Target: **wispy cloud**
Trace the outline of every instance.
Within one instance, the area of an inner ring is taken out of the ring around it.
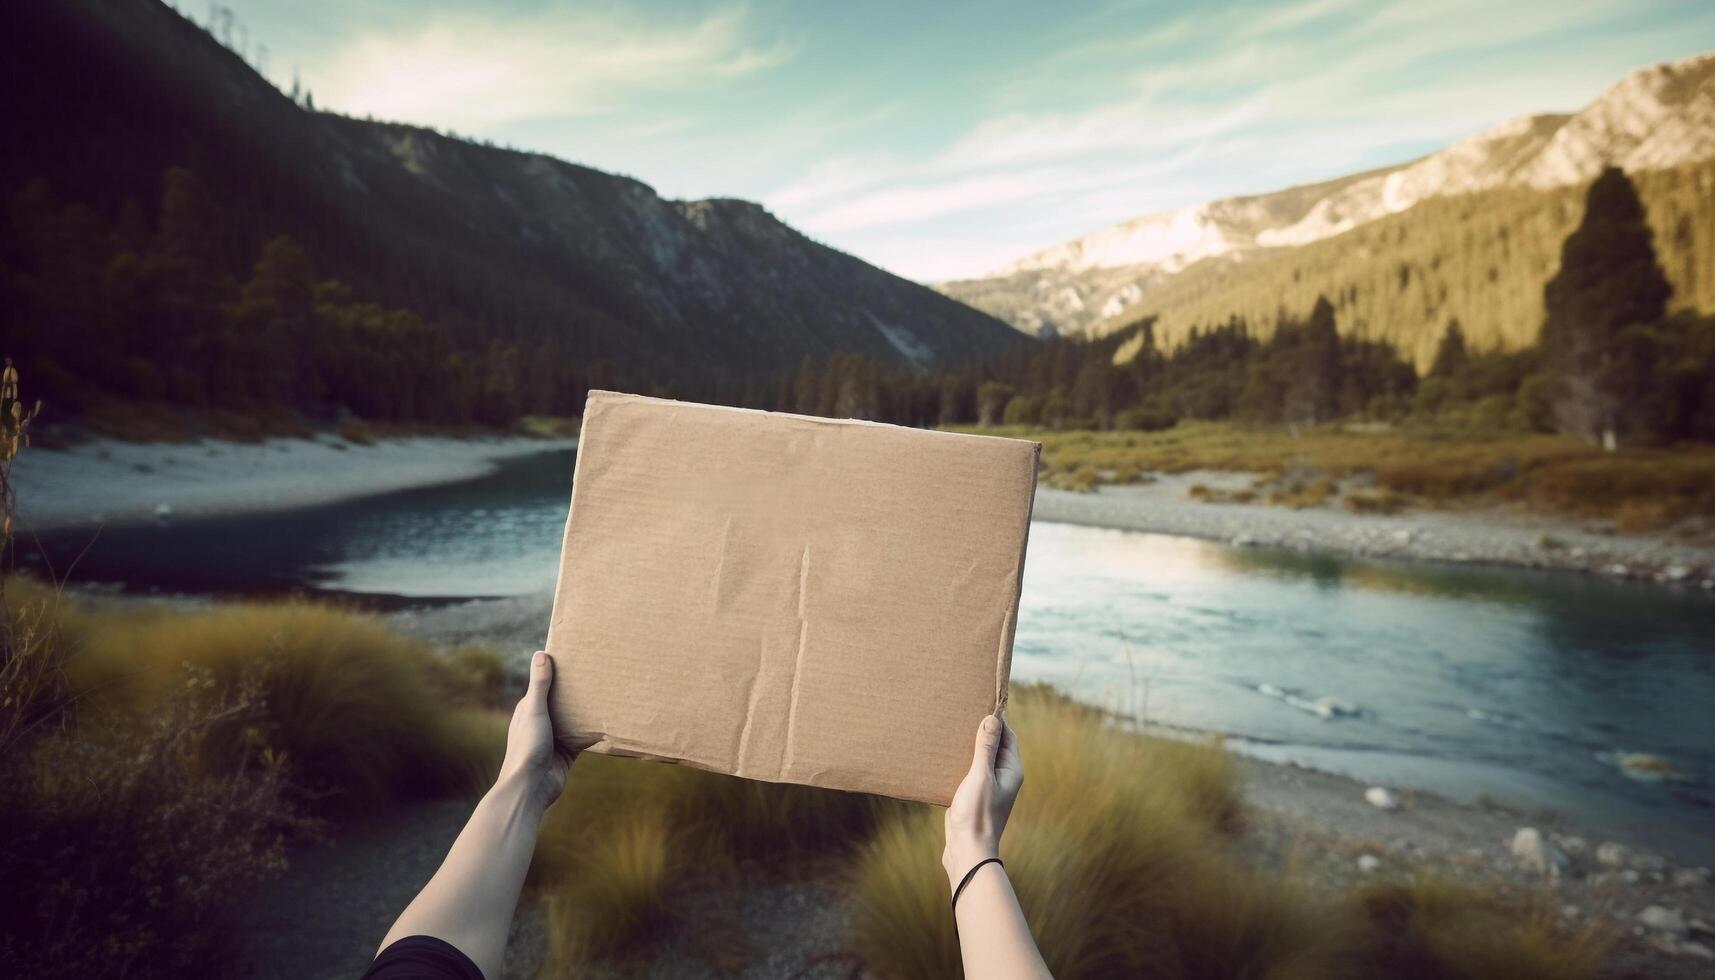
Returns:
[[[646,21],[630,13],[561,5],[522,17],[440,10],[407,34],[365,34],[330,51],[323,62],[308,67],[323,102],[347,112],[475,130],[534,120],[594,115],[622,110],[638,97],[725,82],[765,71],[790,60],[796,48],[784,40],[758,44],[752,40],[747,8],[732,6],[687,23]]]
[[[1496,106],[1497,83],[1514,84],[1504,58],[1485,64],[1483,54],[1559,32],[1596,27],[1618,16],[1613,6],[1593,0],[1563,0],[1550,8],[1516,9],[1487,0],[1449,0],[1433,5],[1378,5],[1349,0],[1302,0],[1283,6],[1199,7],[1175,19],[1078,41],[1016,70],[996,102],[1010,108],[974,122],[933,155],[908,160],[859,155],[828,160],[768,197],[769,202],[816,234],[887,236],[902,226],[930,228],[954,214],[974,218],[989,208],[1090,216],[1094,227],[1135,216],[1138,205],[1175,206],[1232,194],[1274,189],[1270,181],[1320,179],[1373,163],[1392,149],[1454,139],[1497,122],[1521,108]],[[1110,96],[1063,110],[1052,103],[1059,83],[1074,69],[1082,79],[1105,78]],[[976,275],[975,261],[994,246],[992,237],[961,261],[913,256],[912,263]],[[1574,60],[1562,58],[1540,88],[1564,92],[1586,69]],[[1467,58],[1475,70],[1449,70],[1450,59]],[[1052,243],[1019,241],[1018,254]],[[1576,108],[1538,103],[1528,109]]]

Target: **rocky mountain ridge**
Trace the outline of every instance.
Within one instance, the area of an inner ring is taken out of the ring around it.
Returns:
[[[1535,114],[1510,120],[1415,161],[1268,194],[1224,199],[1137,218],[1022,258],[983,278],[942,283],[938,288],[1033,333],[1046,327],[1075,334],[1132,315],[1147,292],[1198,262],[1211,259],[1241,261],[1249,254],[1321,241],[1385,217],[1405,212],[1428,200],[1504,188],[1548,189],[1587,182],[1605,165],[1618,165],[1630,171],[1657,170],[1715,157],[1715,52],[1648,67],[1627,75],[1575,114]]]

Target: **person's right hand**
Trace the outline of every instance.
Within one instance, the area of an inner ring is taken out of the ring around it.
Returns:
[[[984,718],[978,728],[971,767],[961,782],[945,815],[945,843],[942,860],[950,881],[956,882],[978,862],[998,855],[1000,840],[1023,782],[1022,762],[1016,732],[999,717],[991,715]]]

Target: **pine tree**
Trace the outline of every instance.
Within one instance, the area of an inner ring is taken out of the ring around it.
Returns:
[[[1613,448],[1622,429],[1621,408],[1625,399],[1637,393],[1623,387],[1636,382],[1637,371],[1615,371],[1618,337],[1629,327],[1655,323],[1662,318],[1671,289],[1658,263],[1649,226],[1634,185],[1622,170],[1609,166],[1598,176],[1589,189],[1583,221],[1564,242],[1559,270],[1544,288],[1546,318],[1541,337],[1555,380],[1554,407],[1560,430]]]
[[[1465,337],[1458,318],[1454,317],[1450,321],[1437,349],[1429,374],[1434,377],[1447,378],[1460,373],[1465,367],[1469,359]]]

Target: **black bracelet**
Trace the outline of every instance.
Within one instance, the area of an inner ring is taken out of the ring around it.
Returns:
[[[958,899],[966,887],[980,868],[991,863],[998,865],[1004,870],[1004,863],[997,857],[991,857],[978,862],[968,871],[953,892],[951,903],[955,916],[955,929],[956,927],[956,907]]]

